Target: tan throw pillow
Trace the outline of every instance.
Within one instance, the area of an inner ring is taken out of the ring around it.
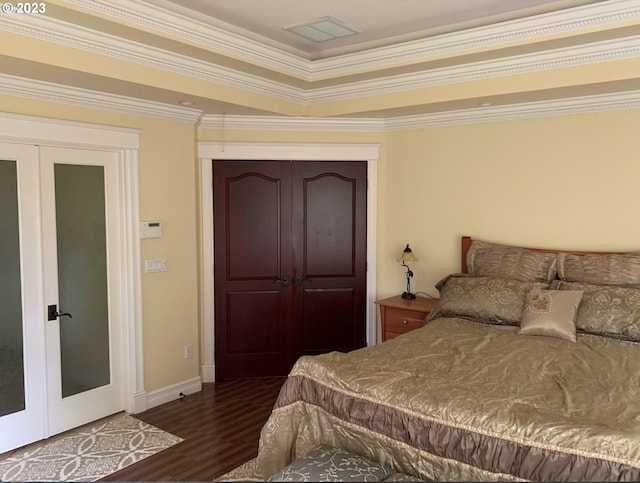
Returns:
[[[548,336],[576,342],[576,317],[584,292],[577,290],[568,290],[562,291],[533,289],[526,294],[525,301],[525,306],[518,334]]]

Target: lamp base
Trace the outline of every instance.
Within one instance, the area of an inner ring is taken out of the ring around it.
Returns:
[[[416,295],[412,293],[408,292],[405,292],[400,296],[404,299],[416,299]]]

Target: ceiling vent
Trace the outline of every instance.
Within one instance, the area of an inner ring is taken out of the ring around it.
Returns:
[[[321,42],[344,37],[360,33],[360,32],[348,26],[344,23],[330,16],[326,16],[318,19],[285,27],[282,28],[289,31],[316,42]]]

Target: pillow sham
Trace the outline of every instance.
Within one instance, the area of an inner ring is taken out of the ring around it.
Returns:
[[[518,325],[522,317],[526,293],[535,288],[548,288],[548,284],[533,282],[525,282],[513,279],[490,277],[470,277],[450,276],[445,279],[441,289],[439,301],[426,320],[429,321],[439,317],[459,317],[493,323],[511,325]]]
[[[511,278],[524,281],[548,283],[557,276],[557,258],[555,253],[539,252],[518,247],[494,244],[473,239],[467,254],[467,270],[470,275],[505,278]]]
[[[558,255],[558,278],[563,281],[578,282],[600,285],[640,284],[640,253],[617,254],[607,254],[599,255],[595,254],[577,255],[561,252]]]
[[[583,295],[580,290],[568,290],[562,291],[533,289],[525,296],[525,305],[520,326],[519,334],[545,336],[576,342],[576,317]]]
[[[583,299],[577,314],[576,326],[578,330],[594,334],[612,336],[631,340],[640,341],[640,288],[631,288],[607,285],[597,285],[575,282],[568,282],[560,281],[557,285],[559,290],[579,290],[583,292]]]

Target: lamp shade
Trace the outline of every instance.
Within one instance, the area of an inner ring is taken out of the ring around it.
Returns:
[[[407,244],[401,255],[401,260],[406,263],[416,262],[417,260],[408,244]]]

